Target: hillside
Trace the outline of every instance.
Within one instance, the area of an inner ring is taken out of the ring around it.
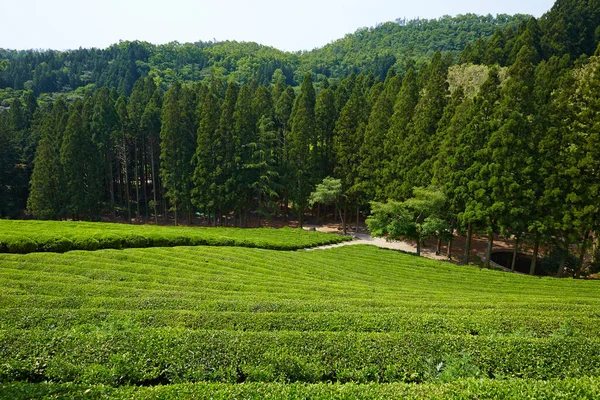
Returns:
[[[50,50],[40,51],[17,51],[0,48],[0,100],[14,96],[13,91],[31,90],[36,94],[72,91],[84,86],[117,88],[121,93],[130,94],[136,80],[150,73],[165,87],[176,81],[199,81],[213,74],[224,75],[243,83],[254,77],[262,86],[269,83],[276,69],[281,69],[289,85],[299,85],[306,70],[338,79],[349,74],[370,71],[383,78],[389,68],[398,62],[398,67],[403,68],[404,59],[409,55],[420,61],[426,60],[437,50],[451,53],[455,59],[466,44],[479,38],[488,39],[496,29],[514,29],[529,16],[521,15],[478,16],[470,14],[454,17],[444,17],[439,19],[389,22],[376,27],[361,29],[319,49],[308,52],[292,53],[257,44],[231,41],[221,42],[171,43],[163,45],[155,45],[144,42],[122,42],[105,49],[82,49],[63,52]]]
[[[407,392],[406,396],[432,398],[452,390],[462,393],[494,391],[499,398],[523,390],[538,394],[580,391],[589,398],[597,396],[600,359],[598,314],[600,300],[597,282],[529,277],[443,263],[369,246],[349,246],[329,250],[288,252],[272,250],[201,246],[191,247],[86,251],[75,251],[62,254],[38,253],[19,255],[0,254],[0,283],[3,288],[0,305],[0,397],[24,398],[57,391],[67,395],[81,391],[118,394],[138,392],[138,398],[153,393],[234,393],[238,391],[272,391],[291,390],[295,386],[281,387],[282,383],[321,384],[296,388],[322,398],[331,391],[349,391],[360,397],[372,392],[384,397]],[[364,387],[343,384],[351,382],[372,384]],[[243,382],[250,386],[226,386]],[[132,385],[155,386],[135,389]],[[188,383],[196,385],[159,386]],[[425,384],[410,387],[404,383]]]

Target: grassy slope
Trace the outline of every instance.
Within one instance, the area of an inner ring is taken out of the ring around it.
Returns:
[[[118,391],[97,386],[94,393],[140,397],[192,393],[218,397],[233,390],[239,397],[284,396],[292,389],[296,396],[327,397],[339,391],[342,398],[363,389],[383,398],[398,392],[414,398],[472,391],[509,394],[527,390],[540,397],[544,392],[582,390],[583,399],[598,393],[598,380],[541,382],[549,378],[600,377],[600,323],[600,293],[597,282],[537,278],[457,266],[367,246],[353,246],[315,252],[286,252],[258,249],[214,247],[193,247],[84,251],[55,254],[0,254],[0,381],[27,381],[80,382],[85,386],[7,385],[0,387],[6,394],[78,390],[96,384],[124,386]],[[431,382],[419,388],[405,385],[355,387],[314,385],[285,387],[271,382]],[[152,389],[126,388],[132,384],[182,383],[200,381],[234,383],[240,380],[265,382],[262,386],[232,387],[221,385],[178,386]],[[436,368],[440,362],[457,369],[450,378],[465,376],[510,379],[506,381],[457,381],[454,386],[434,383],[441,378]]]
[[[284,250],[290,250],[340,242],[349,239],[341,236],[288,228],[280,229],[251,229],[184,227],[167,227],[148,225],[132,225],[105,223],[0,220],[0,252],[19,253],[28,253],[38,251],[62,252],[70,250],[93,250],[107,248],[118,248],[166,247],[192,245],[218,245],[266,248]]]

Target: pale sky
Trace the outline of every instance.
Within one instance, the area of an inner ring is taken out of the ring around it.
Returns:
[[[158,44],[174,41],[185,42],[224,40],[251,41],[289,51],[308,50],[322,46],[360,28],[400,18],[428,18],[469,13],[482,14],[529,14],[539,17],[553,6],[554,0],[365,0],[307,0],[291,2],[282,0],[227,1],[211,0],[165,0],[0,0],[1,29],[0,48],[21,49],[54,49],[59,50],[95,47],[104,48],[121,40],[140,40]]]

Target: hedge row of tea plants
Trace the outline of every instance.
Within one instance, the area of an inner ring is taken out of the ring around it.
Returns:
[[[395,390],[414,398],[457,393],[456,399],[474,389],[512,396],[520,390],[542,398],[545,390],[581,390],[583,399],[597,388],[600,366],[600,292],[597,281],[540,278],[443,263],[370,246],[349,246],[319,251],[283,252],[256,248],[199,246],[189,247],[85,251],[60,253],[0,254],[0,380],[3,390],[43,391],[48,390],[101,393],[109,397],[185,397],[188,390],[191,397],[269,397],[359,397],[388,398]]]
[[[106,223],[72,222],[62,221],[25,221],[0,219],[0,253],[63,252],[74,250],[89,250],[158,247],[191,246],[207,245],[212,246],[236,246],[283,250],[292,250],[329,244],[339,243],[350,238],[342,236],[291,228],[273,229],[264,228],[256,229],[187,227],[169,227],[146,225],[133,225]]]
[[[34,398],[43,399],[69,398],[88,399],[142,399],[147,400],[171,398],[229,400],[233,399],[258,400],[284,399],[295,400],[312,399],[316,400],[343,399],[383,400],[394,399],[418,400],[467,399],[564,399],[597,400],[600,396],[600,378],[585,378],[543,381],[520,379],[498,380],[469,378],[441,384],[361,384],[349,383],[345,384],[265,383],[223,384],[208,383],[161,385],[148,387],[132,386],[113,387],[101,385],[63,384],[46,383],[42,384],[20,383],[0,384],[0,397],[17,400]]]

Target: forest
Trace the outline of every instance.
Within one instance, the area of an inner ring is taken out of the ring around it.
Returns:
[[[541,246],[556,255],[563,273],[592,247],[600,219],[598,198],[600,186],[600,98],[599,5],[597,1],[559,0],[540,20],[526,16],[486,18],[471,15],[428,21],[398,21],[362,31],[307,54],[287,53],[250,43],[203,43],[154,46],[139,42],[123,42],[105,50],[83,49],[70,52],[0,51],[0,84],[5,102],[0,110],[0,217],[18,217],[25,213],[39,219],[122,220],[173,218],[173,223],[191,222],[193,215],[203,215],[207,224],[247,226],[251,218],[263,220],[293,212],[302,227],[306,213],[316,215],[322,210],[311,195],[319,184],[340,184],[332,201],[345,223],[352,216],[383,215],[398,207],[410,214],[415,199],[434,196],[441,201],[428,215],[437,224],[427,234],[448,239],[448,232],[485,235],[493,240],[494,234],[514,237],[517,244],[534,249],[534,261]],[[422,212],[406,218],[422,218]]]

